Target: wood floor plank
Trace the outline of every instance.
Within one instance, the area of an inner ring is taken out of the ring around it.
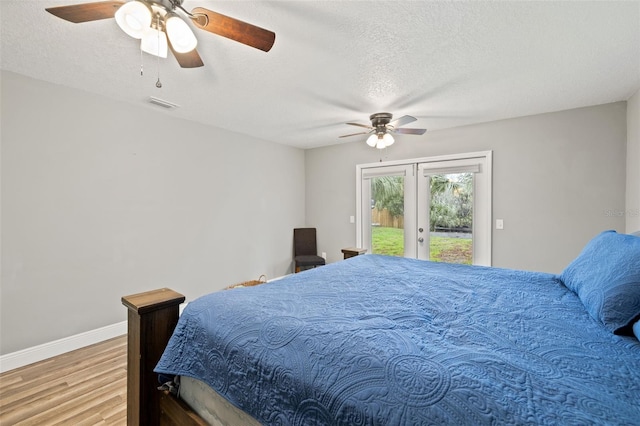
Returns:
[[[75,406],[80,402],[86,400],[94,395],[101,395],[105,392],[111,392],[111,385],[114,380],[111,372],[106,372],[98,376],[94,376],[76,385],[61,393],[52,394],[45,398],[29,403],[24,407],[29,411],[23,411],[23,416],[34,420],[47,419],[52,419],[61,412]],[[119,377],[115,377],[115,379],[126,377],[126,370]],[[93,407],[90,403],[88,406]]]
[[[2,379],[2,382],[3,386],[18,386],[23,380],[21,376],[17,375],[18,376],[13,376],[5,378]]]
[[[31,396],[39,395],[37,402],[42,405],[46,401],[50,403],[55,403],[60,400],[66,398],[70,398],[79,393],[84,392],[93,386],[98,386],[104,383],[108,383],[126,375],[126,362],[118,362],[115,367],[105,368],[105,363],[99,363],[93,371],[88,371],[84,369],[78,372],[71,370],[64,370],[67,372],[52,382],[45,379],[40,381],[45,383],[33,383],[33,387],[22,388],[11,395],[4,398],[5,405],[7,410],[11,410],[14,405],[21,406],[35,400]],[[70,391],[64,391],[64,386]]]
[[[124,404],[125,406],[124,408],[110,416],[105,417],[106,424],[109,425],[122,425],[126,424],[127,416],[126,408],[126,404]]]
[[[47,363],[42,365],[34,364],[34,367],[41,367],[25,371],[21,376],[24,382],[30,382],[34,380],[44,381],[44,379],[50,380],[64,374],[68,371],[72,371],[79,372],[85,369],[94,367],[106,359],[108,360],[113,359],[114,355],[119,353],[118,349],[126,351],[126,344],[125,346],[107,350],[101,345],[101,351],[92,350],[92,347],[85,352],[81,352],[83,358],[78,358],[78,352],[73,350],[73,356],[66,354],[60,355],[65,358],[59,362]]]
[[[33,425],[115,425],[120,426],[126,424],[126,336],[116,338],[1,374],[0,375],[0,425]]]
[[[3,417],[9,417],[14,413],[26,411],[30,405],[35,405],[42,404],[46,401],[51,398],[52,395],[60,394],[68,391],[68,387],[65,383],[61,383],[41,390],[34,389],[34,393],[22,395],[20,399],[15,399],[7,397],[2,406],[3,412]]]
[[[113,393],[113,377],[106,376],[98,379],[96,377],[83,383],[79,386],[72,387],[64,392],[51,394],[44,398],[24,404],[17,410],[13,410],[5,415],[5,419],[11,422],[26,421],[26,424],[49,424],[59,416],[68,416],[68,411],[94,412],[101,408],[100,401],[109,398]],[[126,389],[126,374],[123,370],[120,376],[122,389]],[[120,399],[125,405],[126,395]]]
[[[57,415],[47,416],[39,424],[51,426],[75,425],[87,421],[88,419],[98,415],[99,411],[110,404],[121,402],[121,399],[116,397],[114,398],[110,397],[110,393],[109,389],[104,389],[100,392],[92,392],[91,397],[80,398],[72,403],[65,404],[64,407],[60,407],[56,410]],[[90,411],[85,409],[88,405],[92,408]],[[100,418],[99,422],[103,422],[103,418]]]

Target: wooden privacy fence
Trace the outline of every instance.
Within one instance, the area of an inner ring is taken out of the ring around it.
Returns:
[[[381,210],[374,208],[372,211],[372,225],[375,226],[397,228],[404,229],[404,221],[403,217],[393,217],[386,208]]]

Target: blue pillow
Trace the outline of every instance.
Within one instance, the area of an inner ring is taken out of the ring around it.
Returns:
[[[630,325],[640,317],[640,237],[623,234],[619,234],[614,231],[605,231],[593,238],[585,247],[577,258],[565,268],[560,277],[566,286],[576,293],[592,317],[599,321],[608,329],[613,332],[617,332]]]
[[[636,322],[633,327],[633,331],[637,339],[640,340],[640,320]]]

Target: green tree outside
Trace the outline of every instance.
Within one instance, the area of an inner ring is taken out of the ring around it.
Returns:
[[[473,176],[470,172],[461,174],[437,175],[431,176],[430,181],[431,200],[430,213],[430,230],[443,229],[472,229],[473,205]],[[387,209],[392,216],[397,217],[404,216],[404,178],[397,176],[385,176],[372,179],[372,206],[380,210]],[[472,239],[440,237],[432,236],[430,240],[430,260],[470,264],[472,260]],[[403,256],[404,252],[403,230],[399,229],[380,227],[374,227],[372,231],[373,253]]]

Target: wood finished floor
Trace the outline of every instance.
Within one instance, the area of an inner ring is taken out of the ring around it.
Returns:
[[[17,369],[0,374],[0,426],[16,425],[126,425],[126,354],[127,344],[126,335],[116,338]]]

